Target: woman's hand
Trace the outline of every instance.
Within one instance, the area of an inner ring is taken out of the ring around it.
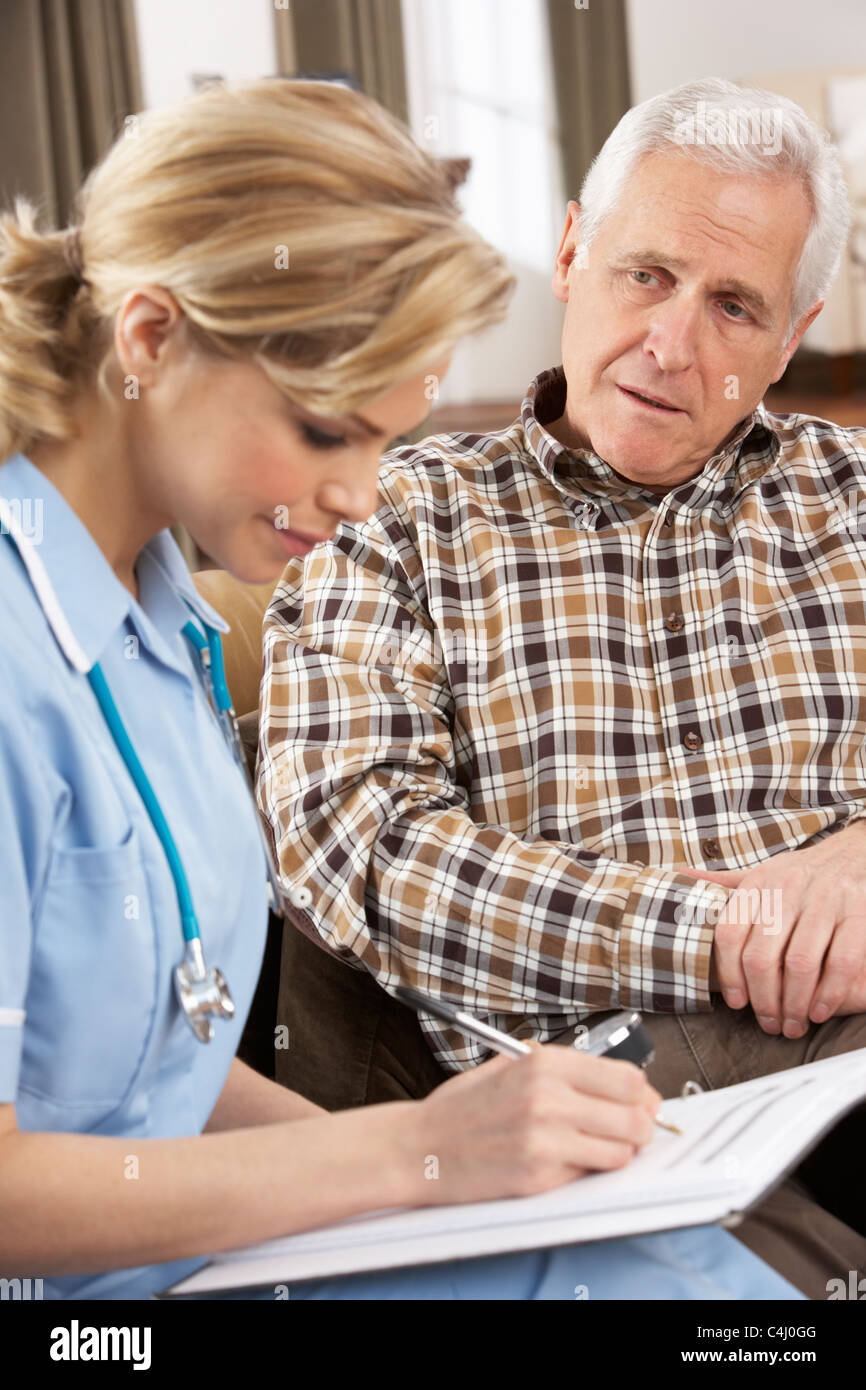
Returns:
[[[630,1062],[590,1056],[572,1047],[555,1044],[535,1048],[531,1054],[515,1060],[501,1056],[448,1080],[417,1105],[416,1118],[421,1141],[418,1201],[427,1204],[475,1201],[534,1194],[560,1186],[593,1170],[622,1168],[654,1134],[653,1119],[663,1099],[636,1065]]]

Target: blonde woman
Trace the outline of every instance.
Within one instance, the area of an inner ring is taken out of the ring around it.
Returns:
[[[276,581],[288,557],[375,511],[378,458],[386,442],[423,421],[428,376],[441,376],[458,339],[502,317],[512,282],[499,256],[462,222],[444,169],[372,102],[335,85],[270,80],[204,91],[176,107],[136,117],[81,189],[78,231],[43,233],[23,200],[0,221],[0,1017],[0,1275],[40,1277],[50,1298],[148,1297],[201,1266],[208,1254],[383,1207],[503,1197],[548,1189],[591,1170],[621,1167],[650,1139],[659,1098],[634,1066],[552,1047],[518,1062],[499,1059],[447,1082],[426,1100],[329,1115],[250,1070],[234,1057],[260,967],[266,928],[266,864],[253,803],[212,709],[204,678],[209,672],[219,706],[219,616],[199,597],[168,528],[181,523],[214,560],[244,581]],[[571,1298],[578,1283],[594,1296],[800,1296],[725,1232],[710,1229],[292,1288],[292,1297],[458,1296]],[[440,1181],[425,1182],[425,1156],[439,1156]]]

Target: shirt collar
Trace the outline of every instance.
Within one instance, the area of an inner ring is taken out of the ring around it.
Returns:
[[[168,530],[158,533],[144,547],[138,564],[141,606],[120,581],[81,519],[43,472],[20,452],[0,465],[0,495],[10,502],[13,516],[19,518],[24,538],[55,598],[45,612],[65,656],[79,669],[88,670],[99,659],[112,637],[132,613],[143,611],[167,641],[175,637],[193,612],[221,633],[229,630],[228,624],[198,593],[179,548]]]
[[[630,494],[650,497],[655,501],[662,500],[636,484],[617,477],[609,465],[589,448],[568,448],[544,428],[564,413],[567,389],[563,367],[559,365],[541,372],[529,385],[521,407],[521,419],[529,451],[545,475],[560,486],[566,477],[578,479],[589,491],[601,492],[609,496]],[[759,405],[741,421],[732,437],[708,460],[699,474],[686,482],[691,485],[687,494],[685,482],[676,486],[678,505],[701,503],[721,483],[731,496],[773,466],[781,449],[781,440],[763,403]]]

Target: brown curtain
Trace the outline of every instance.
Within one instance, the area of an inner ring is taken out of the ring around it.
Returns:
[[[401,5],[399,0],[292,0],[288,8],[274,7],[278,60],[281,73],[288,76],[352,77],[360,88],[405,122],[408,118]]]
[[[0,155],[0,193],[6,206],[17,192],[36,200],[60,226],[72,218],[74,197],[86,173],[98,161],[120,131],[126,116],[142,109],[137,40],[132,0],[2,0],[0,7],[0,126],[5,134]]]
[[[547,7],[566,191],[567,197],[576,199],[585,173],[607,137],[631,104],[625,0],[590,0],[585,9],[578,7],[574,0],[547,0]]]

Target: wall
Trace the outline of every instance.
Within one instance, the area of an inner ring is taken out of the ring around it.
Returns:
[[[273,74],[276,70],[273,0],[136,0],[136,13],[145,103],[145,107],[160,107],[181,99],[193,90],[190,78],[193,73],[222,75],[234,81]]]
[[[862,0],[823,0],[819,7],[813,0],[726,0],[712,5],[703,0],[626,0],[633,99],[635,103],[695,77],[714,75],[735,79],[755,73],[842,66],[862,58],[866,64],[866,6]]]

